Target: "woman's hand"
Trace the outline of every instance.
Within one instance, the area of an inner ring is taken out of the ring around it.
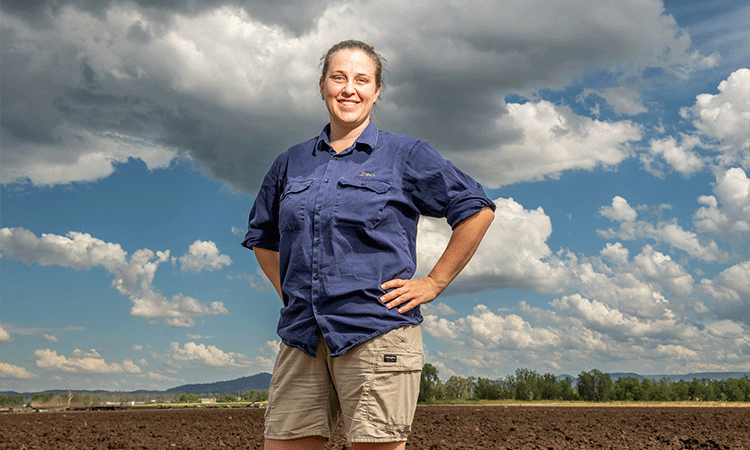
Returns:
[[[409,279],[396,279],[390,280],[380,285],[383,290],[392,289],[381,297],[380,301],[384,303],[389,310],[400,305],[398,312],[402,314],[422,304],[430,302],[436,298],[443,290],[435,280],[428,276],[417,280]]]

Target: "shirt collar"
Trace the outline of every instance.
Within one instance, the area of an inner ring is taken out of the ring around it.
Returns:
[[[360,149],[368,152],[369,154],[374,149],[378,139],[378,129],[371,121],[368,125],[356,139],[354,145],[354,149]],[[330,147],[329,136],[330,128],[330,124],[327,124],[321,132],[313,149],[313,155],[317,154],[318,151],[327,151]]]

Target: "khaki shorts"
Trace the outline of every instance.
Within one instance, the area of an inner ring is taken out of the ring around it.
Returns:
[[[410,433],[419,391],[422,366],[424,361],[421,325],[413,325],[396,329],[374,338],[349,350],[343,355],[333,358],[322,338],[317,348],[317,357],[313,358],[298,349],[282,344],[275,363],[269,393],[269,402],[265,414],[265,439],[285,440],[311,436],[330,438],[339,417],[343,417],[346,437],[349,441],[375,443],[405,441]]]

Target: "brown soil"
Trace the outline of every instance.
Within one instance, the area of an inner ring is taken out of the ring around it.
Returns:
[[[412,436],[406,448],[416,450],[491,449],[750,449],[750,407],[732,407],[548,406],[419,406],[416,413]],[[0,415],[0,448],[17,450],[50,449],[262,449],[262,408],[202,409],[143,410],[25,413]],[[349,449],[340,427],[326,449],[335,450]]]

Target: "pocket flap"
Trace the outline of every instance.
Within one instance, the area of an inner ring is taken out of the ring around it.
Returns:
[[[290,193],[296,193],[301,192],[305,190],[311,186],[313,180],[308,180],[300,181],[295,180],[291,181],[288,181],[283,191],[283,195]]]
[[[391,185],[387,180],[378,179],[366,176],[356,176],[354,177],[344,177],[339,180],[339,185],[344,186],[360,188],[364,188],[382,195],[390,189]]]

